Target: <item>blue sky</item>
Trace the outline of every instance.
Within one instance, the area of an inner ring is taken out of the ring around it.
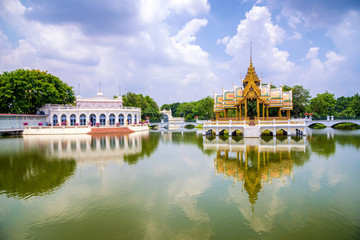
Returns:
[[[20,68],[31,68],[46,70],[59,77],[73,87],[77,93],[79,83],[81,95],[88,97],[96,94],[100,82],[104,94],[110,97],[118,94],[120,84],[122,93],[129,91],[151,96],[160,104],[180,101],[192,101],[211,95],[213,91],[220,93],[222,88],[231,89],[233,84],[240,85],[240,76],[245,77],[249,61],[249,45],[253,42],[253,62],[257,72],[262,78],[264,83],[295,85],[299,84],[310,90],[312,95],[328,91],[338,96],[349,96],[360,92],[360,1],[294,0],[130,0],[0,0],[0,71],[10,71]]]

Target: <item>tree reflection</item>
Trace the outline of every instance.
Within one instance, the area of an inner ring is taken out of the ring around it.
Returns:
[[[29,198],[35,196],[42,196],[50,193],[60,186],[69,178],[74,174],[76,167],[75,159],[49,159],[40,151],[31,150],[33,151],[26,152],[19,154],[12,154],[0,156],[0,192],[1,194],[5,193],[8,197]]]
[[[145,135],[141,137],[141,149],[142,150],[137,153],[124,156],[124,161],[128,163],[129,165],[133,165],[137,163],[138,161],[146,156],[146,157],[150,157],[153,152],[155,151],[158,146],[160,138],[160,134],[154,134],[152,135]],[[139,144],[136,140],[135,145]]]
[[[322,156],[329,157],[335,153],[336,151],[336,142],[334,137],[329,135],[329,134],[315,134],[309,137],[309,144],[311,148],[312,151]]]
[[[164,133],[163,140],[167,142],[168,141],[173,143],[174,144],[191,144],[195,145],[205,154],[209,156],[213,154],[215,151],[211,149],[204,149],[203,146],[203,136],[201,135],[197,135],[195,131],[191,132],[170,132]]]
[[[357,148],[355,149],[360,149],[360,136],[358,135],[352,135],[348,134],[350,135],[334,135],[334,138],[337,144],[344,146],[351,146]]]

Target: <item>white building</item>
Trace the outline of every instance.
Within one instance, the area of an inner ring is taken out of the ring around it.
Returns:
[[[122,97],[120,96],[116,98],[108,98],[104,96],[100,89],[95,97],[89,98],[82,97],[79,95],[75,101],[76,105],[47,104],[39,109],[38,114],[45,115],[47,122],[54,126],[58,124],[61,125],[64,123],[69,126],[78,125],[86,125],[90,124],[94,125],[99,122],[103,126],[112,126],[118,123],[121,125],[125,125],[125,118],[128,124],[138,123],[141,119],[141,109],[136,107],[124,107],[123,104]]]

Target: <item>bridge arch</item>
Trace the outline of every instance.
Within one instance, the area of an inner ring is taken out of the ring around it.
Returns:
[[[167,122],[165,123],[169,122],[169,116],[167,114],[163,113],[161,113],[161,120],[162,118],[163,122]]]
[[[326,128],[327,126],[322,123],[313,123],[307,126],[311,128],[312,128],[316,125],[319,124],[317,125],[321,125],[321,128]]]
[[[224,135],[226,132],[229,133],[228,130],[229,129],[224,128],[222,129],[220,129],[218,133],[220,135]]]
[[[288,130],[283,129],[285,128],[279,128],[281,129],[277,129],[276,134],[277,135],[288,135]]]
[[[273,130],[269,128],[263,128],[265,129],[261,129],[261,135],[268,135],[273,136],[274,134]]]
[[[187,123],[187,124],[183,126],[185,127],[183,128],[192,129],[196,127],[195,125],[191,123]]]
[[[209,129],[204,133],[207,135],[212,135],[216,134],[216,131],[213,129]]]
[[[330,126],[331,127],[333,128],[334,127],[340,124],[347,123],[356,124],[354,125],[360,126],[360,122],[357,122],[349,120],[344,120],[344,121],[336,123]]]
[[[231,133],[232,136],[235,136],[239,134],[239,135],[243,135],[243,130],[238,128],[234,129],[233,130]]]

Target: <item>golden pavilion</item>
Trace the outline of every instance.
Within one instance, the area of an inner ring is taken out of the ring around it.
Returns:
[[[221,118],[225,120],[245,120],[250,118],[262,120],[269,119],[290,119],[290,112],[293,108],[292,95],[292,91],[283,91],[282,87],[272,88],[271,83],[267,84],[262,84],[262,79],[257,76],[252,61],[252,56],[250,52],[250,64],[245,79],[241,79],[242,83],[239,87],[233,84],[233,90],[226,90],[222,89],[222,94],[216,94],[214,91],[214,110],[217,121]],[[249,116],[248,112],[251,106],[253,109],[256,101],[256,115]],[[229,110],[235,111],[235,118],[229,118]],[[272,110],[273,116],[269,118],[269,109],[276,109],[275,116],[274,115],[274,110]]]

